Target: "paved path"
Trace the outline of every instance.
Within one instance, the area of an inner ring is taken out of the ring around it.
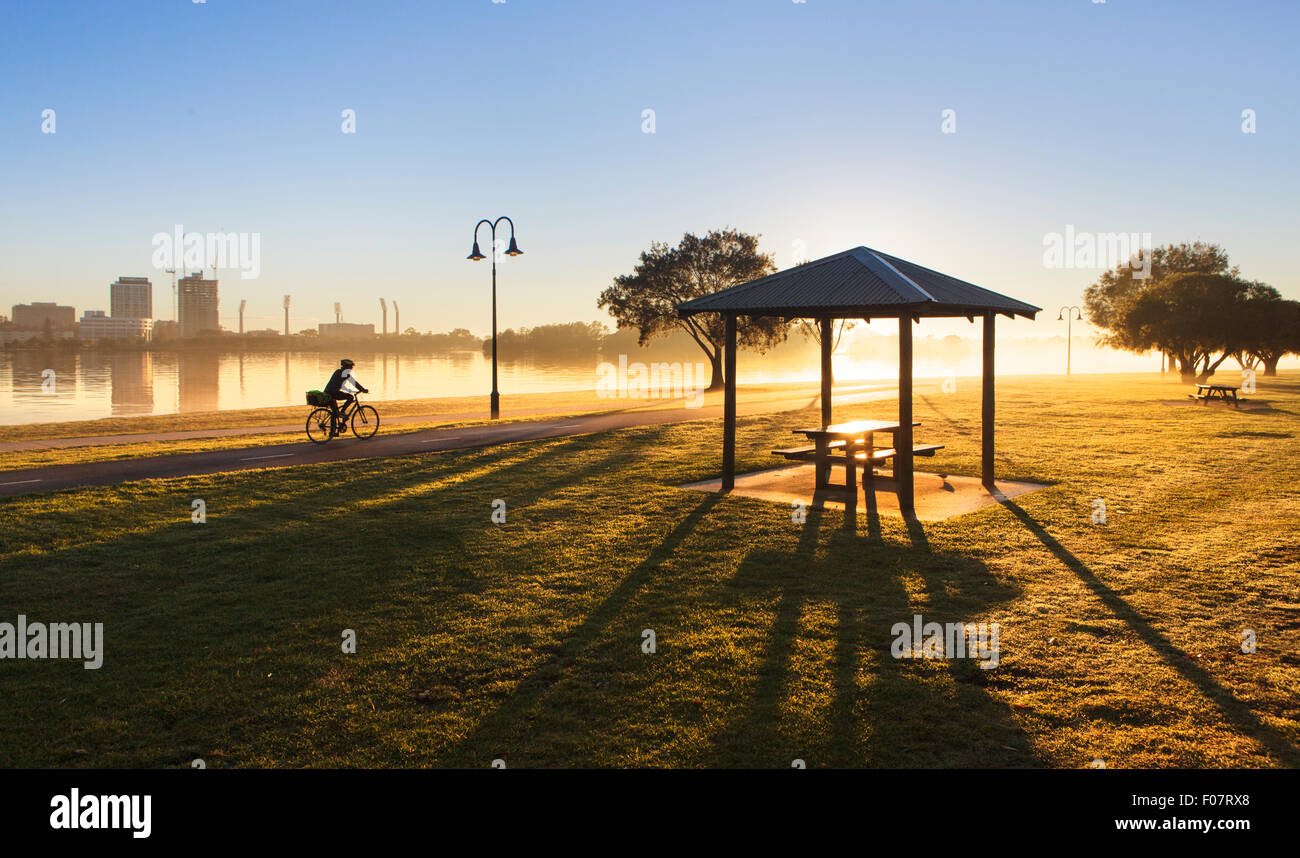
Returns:
[[[0,453],[154,442],[304,432],[306,407],[302,419],[289,423],[241,427],[164,431],[127,434],[40,439],[29,439],[0,442]],[[445,412],[420,415],[386,416],[381,418],[385,427],[403,424],[437,422],[447,423],[489,419],[487,409],[469,412]],[[560,408],[537,408],[511,411],[504,416],[510,419],[526,416],[543,416],[563,414],[567,410]]]
[[[309,464],[349,459],[392,456],[597,433],[625,428],[719,418],[722,414],[721,405],[699,408],[635,410],[535,421],[416,431],[402,434],[384,434],[382,415],[380,435],[364,441],[348,436],[318,446],[307,441],[203,452],[0,471],[0,497],[82,486],[107,485],[143,479],[167,478]],[[805,396],[739,402],[737,409],[740,415],[801,409],[817,403],[817,398]],[[859,387],[834,398],[837,405],[896,397],[896,390],[891,387]],[[262,432],[273,431],[262,427],[243,431]],[[60,439],[85,444],[88,439]],[[143,436],[126,436],[138,442]],[[213,437],[210,430],[203,437]]]

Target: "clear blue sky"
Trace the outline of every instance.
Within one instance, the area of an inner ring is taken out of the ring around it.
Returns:
[[[150,268],[151,237],[182,222],[188,230],[261,233],[263,271],[256,281],[222,273],[222,318],[231,327],[240,298],[249,300],[249,327],[278,326],[281,294],[293,293],[295,329],[329,318],[338,300],[348,321],[379,321],[378,296],[399,301],[404,328],[488,330],[488,269],[464,260],[476,219],[510,214],[526,255],[501,266],[501,327],[601,318],[594,299],[650,242],[726,224],[759,234],[784,268],[798,239],[813,258],[863,243],[1047,307],[1051,322],[1016,324],[1015,334],[1051,333],[1059,305],[1076,302],[1095,271],[1043,269],[1043,235],[1064,230],[1151,232],[1156,243],[1202,238],[1224,244],[1245,273],[1300,298],[1300,269],[1294,260],[1300,181],[1296,3],[1108,0],[727,1],[440,0],[436,2],[185,0],[104,3],[8,0],[0,6],[0,307],[39,298],[107,310],[107,284],[121,274],[149,274],[155,282],[156,316],[167,317],[171,278]],[[357,134],[340,133],[341,110],[356,110]],[[944,109],[956,110],[957,134],[939,133]],[[41,112],[57,110],[57,133],[41,134]],[[1241,112],[1257,111],[1258,133],[1242,134]],[[645,108],[656,110],[656,134],[641,133]]]

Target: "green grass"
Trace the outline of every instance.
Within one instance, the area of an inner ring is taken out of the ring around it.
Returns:
[[[104,622],[105,666],[89,672],[78,662],[0,661],[0,766],[186,766],[197,756],[212,766],[486,766],[500,756],[512,767],[631,766],[858,766],[1087,766],[1295,766],[1300,763],[1300,465],[1296,464],[1300,373],[1261,383],[1268,412],[1163,404],[1186,393],[1177,382],[1134,376],[1016,379],[999,388],[999,475],[1052,484],[1013,503],[932,525],[815,511],[801,527],[780,504],[675,489],[676,485],[717,475],[721,429],[715,420],[500,447],[59,492],[0,500],[0,620]],[[890,626],[919,612],[931,620],[1000,623],[1000,666],[985,672],[969,661],[892,659]],[[932,468],[972,475],[978,466],[979,404],[976,387],[960,384],[957,394],[917,396],[918,439],[948,444]],[[740,420],[738,469],[772,467],[768,448],[815,415],[807,410]],[[884,416],[891,405],[872,402],[836,416]],[[206,499],[208,524],[190,523],[190,499]],[[340,633],[355,628],[360,652],[342,654]],[[493,499],[507,501],[507,524],[490,523]],[[1259,651],[1242,654],[1240,632],[1255,630]],[[1095,498],[1106,500],[1108,524],[1090,522]],[[657,653],[641,652],[642,630],[656,631]]]
[[[304,408],[299,413],[304,428],[291,432],[274,432],[173,440],[154,440],[15,451],[0,451],[0,471],[37,468],[55,465],[78,464],[235,449],[247,449],[279,444],[310,443],[305,431],[306,419],[312,409]],[[491,425],[506,425],[540,419],[535,417],[503,417],[493,422],[487,419],[455,421],[435,418],[398,423],[386,422],[387,411],[380,411],[380,426],[384,436],[417,432],[429,429],[447,429]],[[590,410],[567,413],[548,414],[544,419],[551,420],[590,415]],[[355,437],[349,432],[344,437],[350,439]]]

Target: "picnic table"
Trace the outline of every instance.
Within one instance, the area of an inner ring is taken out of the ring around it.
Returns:
[[[1207,404],[1210,400],[1218,398],[1226,403],[1230,402],[1237,408],[1242,400],[1237,395],[1238,387],[1218,384],[1203,384],[1199,383],[1195,385],[1197,389],[1196,394],[1188,394],[1189,397]]]
[[[816,489],[843,488],[857,492],[856,466],[862,464],[864,482],[875,479],[874,467],[895,458],[897,453],[896,433],[903,428],[898,422],[859,420],[841,423],[794,430],[794,434],[803,435],[814,443],[808,446],[774,450],[773,454],[794,460],[811,461],[816,464]],[[912,445],[913,456],[932,456],[944,445]],[[840,464],[845,468],[845,484],[834,484],[829,482],[832,467]],[[878,448],[875,444],[875,434],[886,432],[891,434],[890,446]],[[920,426],[920,422],[913,422],[912,427]],[[891,470],[891,479],[896,476]]]

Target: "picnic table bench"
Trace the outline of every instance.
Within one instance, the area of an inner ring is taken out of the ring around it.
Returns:
[[[1242,400],[1237,394],[1238,388],[1234,386],[1215,384],[1203,384],[1196,384],[1197,392],[1188,396],[1205,404],[1216,398],[1226,402],[1230,402],[1237,408]]]
[[[816,462],[816,489],[843,488],[856,491],[856,467],[861,463],[864,481],[875,479],[874,467],[897,457],[897,442],[892,440],[890,446],[877,448],[874,443],[874,433],[887,432],[893,437],[902,427],[897,422],[861,420],[837,424],[794,430],[794,434],[800,434],[813,441],[812,445],[773,450],[773,454],[792,460]],[[943,445],[926,444],[912,446],[913,456],[933,456]],[[842,464],[845,469],[845,484],[833,484],[829,482],[831,467]],[[920,426],[920,422],[913,422],[913,427]]]

